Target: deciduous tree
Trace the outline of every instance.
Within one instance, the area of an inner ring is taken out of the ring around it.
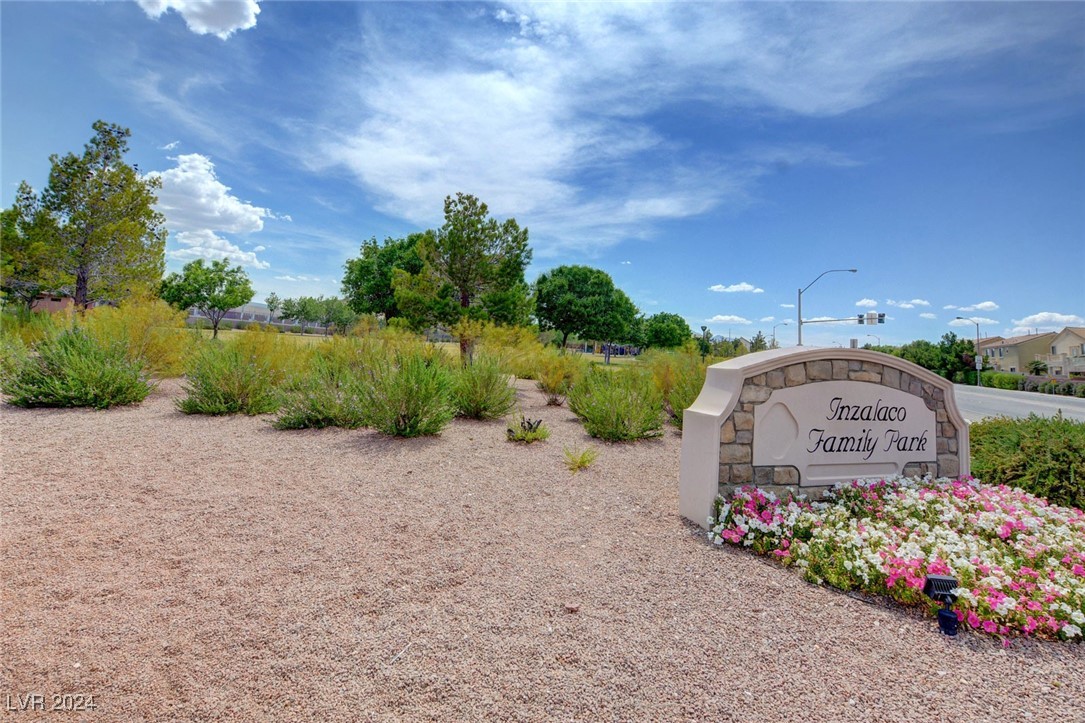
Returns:
[[[213,262],[207,267],[202,258],[185,265],[181,274],[173,273],[161,282],[160,297],[178,309],[196,308],[211,320],[213,328],[213,338],[217,338],[217,334],[221,320],[229,310],[247,304],[255,296],[249,280],[241,265],[230,268],[226,258]]]
[[[562,334],[561,344],[563,349],[570,335],[601,341],[625,341],[633,334],[636,323],[636,308],[624,293],[615,287],[610,276],[601,270],[575,264],[558,267],[541,275],[535,285],[536,307],[535,313],[542,330],[556,330]]]
[[[660,312],[647,318],[645,322],[645,343],[647,347],[664,348],[673,348],[681,346],[692,337],[692,332],[687,322],[682,317],[672,313]]]
[[[424,234],[419,233],[400,239],[387,238],[381,245],[373,238],[363,242],[361,248],[361,255],[357,258],[346,260],[342,291],[351,309],[360,314],[383,314],[387,320],[402,315],[397,305],[393,281],[396,271],[418,275],[424,267],[417,250],[418,243]]]

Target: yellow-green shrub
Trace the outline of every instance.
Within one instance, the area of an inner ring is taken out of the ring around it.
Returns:
[[[540,353],[537,357],[536,364],[536,376],[538,389],[546,394],[548,405],[557,406],[561,405],[570,388],[574,385],[587,373],[588,364],[578,353],[568,353],[563,354],[551,349]]]
[[[197,342],[196,336],[185,328],[185,313],[174,309],[162,300],[128,300],[117,307],[102,306],[89,310],[82,318],[81,325],[89,336],[104,345],[121,344],[126,348],[128,359],[142,361],[145,369],[155,376],[164,377],[180,376],[183,372],[186,361],[195,349]]]
[[[244,332],[234,335],[224,343],[236,350],[244,357],[258,363],[266,369],[271,378],[271,383],[277,385],[289,378],[306,372],[313,349],[310,345],[296,343],[292,340],[286,339],[278,331],[261,329],[254,326]]]

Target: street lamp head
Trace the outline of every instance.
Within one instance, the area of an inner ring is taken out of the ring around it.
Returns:
[[[847,270],[852,273],[857,273],[858,269],[854,268],[850,269]]]

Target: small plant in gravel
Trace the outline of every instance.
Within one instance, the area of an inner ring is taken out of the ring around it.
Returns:
[[[709,537],[717,544],[729,543],[744,546],[801,570],[806,580],[890,597],[900,603],[925,607],[932,613],[939,607],[922,593],[926,574],[953,575],[958,581],[956,615],[968,627],[1001,636],[1031,636],[1081,641],[1085,622],[1085,514],[1080,509],[1060,507],[1018,489],[982,484],[972,478],[940,479],[895,478],[838,485],[823,503],[781,498],[752,487],[741,488],[727,499],[718,498],[714,516],[709,519]]]
[[[533,442],[547,439],[550,435],[549,431],[543,423],[543,419],[533,420],[527,418],[521,414],[517,425],[510,421],[507,430],[507,437],[509,441],[521,442],[529,444]]]
[[[37,356],[24,359],[3,382],[2,391],[10,396],[10,404],[23,407],[91,407],[100,409],[142,402],[154,387],[145,373],[141,361],[128,358],[126,346],[118,343],[103,344],[77,328],[62,332],[58,336],[44,339],[37,346]]]
[[[415,350],[406,350],[390,358],[380,359],[363,374],[359,388],[367,425],[391,436],[410,437],[439,434],[454,416],[457,409],[452,399],[453,385],[453,374],[444,364]]]
[[[476,354],[473,362],[456,371],[453,389],[453,400],[460,415],[475,419],[494,419],[502,417],[510,411],[516,402],[516,391],[510,384],[510,377],[504,371],[496,358],[482,354]]]
[[[275,373],[266,359],[248,353],[238,344],[215,340],[206,344],[194,358],[186,375],[184,389],[186,396],[176,402],[179,409],[186,414],[202,414],[217,415],[241,413],[252,415],[274,412],[280,407],[282,396],[275,383]],[[245,335],[256,334],[247,331]]]
[[[586,430],[591,436],[610,441],[625,441],[660,436],[663,432],[663,398],[648,374],[632,369],[612,372],[607,370],[594,369],[571,389],[568,398],[570,408],[583,422]]]
[[[571,447],[563,447],[564,460],[567,468],[575,474],[581,470],[586,469],[592,465],[598,458],[598,450],[591,446],[581,449],[577,446]]]

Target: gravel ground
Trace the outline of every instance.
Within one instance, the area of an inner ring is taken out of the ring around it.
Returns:
[[[529,382],[518,383],[525,414],[544,418],[553,436],[528,448],[504,441],[504,422],[455,421],[439,438],[398,440],[367,431],[275,431],[267,418],[182,416],[173,406],[180,385],[168,380],[140,406],[109,411],[0,409],[2,444],[1,696],[9,709],[25,694],[94,694],[95,712],[63,716],[70,720],[382,720],[1053,721],[1085,721],[1085,646],[1020,641],[1005,649],[992,638],[970,634],[945,639],[930,618],[805,583],[793,572],[741,551],[715,547],[676,514],[680,436],[620,446],[591,442],[567,408],[548,408]],[[562,448],[573,444],[601,449],[596,465],[574,476],[562,465]]]

